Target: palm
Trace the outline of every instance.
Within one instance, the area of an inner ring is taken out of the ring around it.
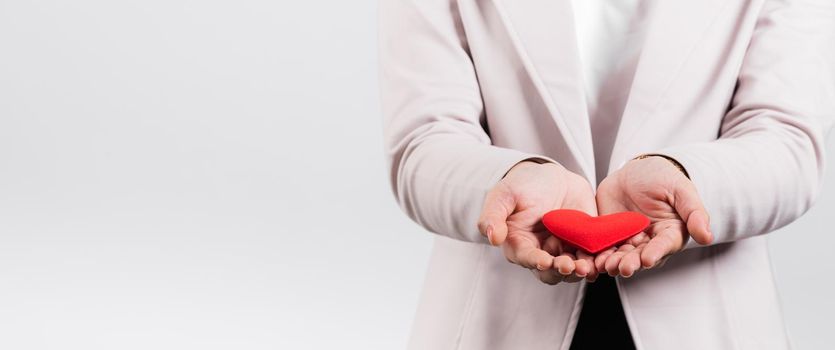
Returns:
[[[545,187],[553,190],[543,192],[539,186],[533,187],[528,191],[524,191],[524,198],[520,200],[515,212],[507,218],[508,234],[508,240],[523,240],[532,243],[536,248],[544,250],[553,255],[558,255],[566,253],[575,253],[570,247],[564,247],[559,240],[550,233],[541,222],[541,218],[548,212],[556,209],[567,208],[587,211],[595,205],[592,199],[593,195],[586,181],[579,178],[566,180],[579,182],[577,186],[563,186]],[[575,198],[584,200],[573,200]]]
[[[599,186],[596,198],[599,211],[601,215],[624,211],[634,211],[642,213],[650,219],[650,226],[617,248],[600,254],[596,259],[598,269],[607,270],[610,275],[621,274],[627,277],[642,267],[647,268],[663,263],[666,257],[682,249],[690,234],[688,226],[694,229],[701,243],[706,243],[710,237],[706,214],[694,186],[682,173],[663,158],[656,158],[630,162],[621,169],[607,177]],[[685,219],[690,220],[690,225]]]
[[[537,207],[534,207],[521,210],[509,216],[507,221],[508,231],[508,240],[524,240],[533,244],[537,248],[542,250],[545,246],[546,241],[551,235],[538,220],[549,210]],[[558,252],[550,251],[553,254]]]
[[[601,215],[625,211],[633,211],[641,213],[650,219],[650,227],[629,239],[626,243],[641,248],[652,239],[660,235],[672,244],[681,245],[687,237],[685,222],[681,218],[671,203],[664,184],[653,184],[645,178],[637,181],[628,181],[636,177],[621,177],[614,180],[620,182],[611,186],[601,186],[597,194],[598,209]]]
[[[542,282],[553,284],[562,281],[577,281],[585,277],[591,280],[597,277],[591,256],[562,245],[559,239],[549,233],[541,222],[543,215],[554,209],[567,208],[581,210],[596,216],[596,206],[592,189],[585,179],[555,164],[534,165],[522,162],[511,170],[500,183],[488,193],[479,223],[479,228],[492,244],[501,245],[508,260],[532,270]]]

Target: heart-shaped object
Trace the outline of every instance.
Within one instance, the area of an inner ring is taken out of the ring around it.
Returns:
[[[555,236],[565,242],[590,253],[595,254],[626,240],[644,230],[650,223],[650,219],[640,213],[628,211],[595,217],[589,215],[582,211],[569,209],[559,209],[548,212],[543,216],[542,221],[546,228]]]

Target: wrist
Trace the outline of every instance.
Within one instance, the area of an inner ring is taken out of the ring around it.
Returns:
[[[650,154],[641,154],[631,159],[634,160],[639,160],[654,157],[665,159],[669,163],[672,165],[687,178],[690,179],[689,174],[682,164],[673,158],[662,154],[648,153]]]
[[[545,166],[545,167],[550,166],[563,167],[556,163],[539,158],[530,158],[521,161],[517,163],[506,172],[504,177],[507,177],[507,175],[514,171],[521,171],[527,169],[533,169]]]

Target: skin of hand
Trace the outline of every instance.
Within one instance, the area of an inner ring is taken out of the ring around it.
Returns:
[[[541,221],[544,214],[555,209],[573,209],[585,211],[591,215],[597,215],[597,210],[593,190],[589,183],[582,177],[569,171],[559,164],[523,161],[511,168],[502,180],[489,191],[486,197],[478,224],[479,231],[495,246],[501,245],[508,261],[530,269],[540,281],[552,285],[561,282],[578,282],[584,278],[593,282],[599,274],[594,266],[594,257],[562,243],[545,228]]]
[[[601,272],[605,271],[612,276],[630,277],[640,269],[647,269],[663,265],[667,257],[681,250],[690,237],[700,244],[709,244],[713,239],[713,235],[709,228],[709,217],[693,183],[670,161],[662,157],[654,156],[627,162],[622,168],[611,174],[599,184],[596,196],[597,206],[600,216],[623,211],[637,211],[647,216],[651,223],[649,227],[620,246],[600,253],[595,258],[596,269]]]

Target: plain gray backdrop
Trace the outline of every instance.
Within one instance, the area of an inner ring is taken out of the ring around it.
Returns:
[[[405,347],[433,237],[407,220],[391,197],[383,158],[377,84],[376,5],[373,1],[277,1],[135,0],[23,1],[0,1],[0,349],[236,349],[339,348],[394,349]],[[835,204],[835,172],[830,171],[825,189],[816,207],[796,223],[772,235],[771,247],[786,318],[797,349],[826,348],[835,308],[831,250],[835,243],[830,225]]]

